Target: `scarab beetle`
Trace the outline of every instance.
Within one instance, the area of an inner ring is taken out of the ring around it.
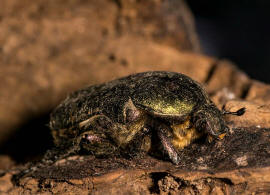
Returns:
[[[73,93],[64,100],[51,114],[50,126],[56,146],[66,148],[73,148],[73,152],[81,150],[96,156],[105,156],[117,154],[134,153],[146,153],[150,151],[159,150],[160,153],[167,155],[173,163],[178,164],[180,160],[177,152],[204,135],[210,138],[222,139],[228,130],[228,128],[223,118],[223,114],[229,114],[242,115],[245,111],[245,107],[235,112],[231,112],[221,111],[216,107],[202,87],[196,82],[187,76],[179,73],[159,71],[145,72],[132,75],[105,83],[91,86]],[[158,143],[153,146],[154,142]]]

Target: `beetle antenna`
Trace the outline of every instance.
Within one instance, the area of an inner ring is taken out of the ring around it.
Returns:
[[[244,107],[241,108],[235,112],[226,111],[225,109],[225,105],[223,105],[222,110],[222,114],[224,115],[229,114],[233,115],[240,116],[244,114],[246,110],[246,108]]]

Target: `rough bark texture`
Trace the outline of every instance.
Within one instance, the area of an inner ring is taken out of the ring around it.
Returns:
[[[147,194],[270,194],[270,124],[269,115],[270,85],[252,80],[229,61],[211,58],[198,54],[199,46],[190,13],[183,1],[175,0],[165,0],[135,1],[129,0],[69,1],[31,1],[7,0],[2,2],[0,10],[0,50],[1,76],[0,91],[0,151],[6,151],[0,157],[0,194]],[[83,86],[106,81],[135,72],[147,71],[148,70],[164,70],[181,72],[204,84],[211,97],[220,109],[224,104],[227,111],[234,111],[245,106],[247,110],[243,116],[228,116],[226,119],[232,132],[222,140],[209,143],[201,140],[185,148],[181,153],[181,163],[176,166],[167,161],[147,156],[143,158],[129,159],[118,158],[98,159],[92,156],[72,156],[61,160],[50,166],[40,168],[18,180],[13,176],[26,167],[16,163],[38,159],[51,142],[49,137],[43,138],[49,130],[45,126],[47,121],[37,117],[49,113],[67,93]],[[28,120],[34,120],[33,127],[27,126],[21,129]],[[32,150],[46,144],[43,150],[33,154]],[[29,142],[29,149],[23,146]],[[9,137],[15,133],[16,137]],[[27,133],[30,128],[34,130]]]

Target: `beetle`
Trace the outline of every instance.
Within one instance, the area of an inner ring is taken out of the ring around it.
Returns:
[[[76,91],[71,94],[51,113],[50,124],[49,124],[54,140],[56,146],[64,149],[69,147],[69,151],[77,152],[82,150],[89,154],[97,156],[108,156],[118,154],[130,154],[134,155],[154,151],[161,153],[165,153],[173,163],[178,164],[180,160],[178,152],[196,140],[206,135],[209,140],[214,139],[222,139],[229,130],[223,117],[226,114],[232,114],[240,116],[245,113],[245,107],[235,112],[220,111],[210,99],[208,95],[200,84],[185,75],[180,73],[160,71],[151,71],[131,75],[102,84],[95,85]]]

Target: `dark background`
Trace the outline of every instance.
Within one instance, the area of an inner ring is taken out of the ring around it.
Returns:
[[[218,0],[205,0],[201,1],[195,0],[186,0],[195,17],[196,25],[203,51],[205,54],[222,58],[226,58],[231,60],[234,62],[252,78],[255,79],[270,83],[270,54],[270,1],[266,0],[238,0],[234,1]]]

